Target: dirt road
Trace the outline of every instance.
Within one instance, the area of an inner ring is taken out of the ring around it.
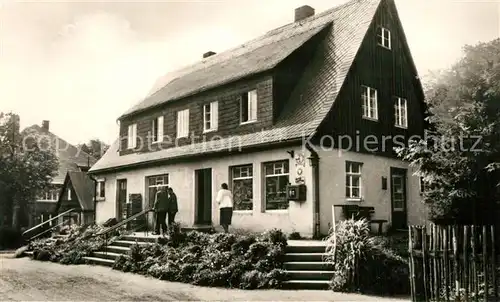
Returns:
[[[249,291],[198,287],[186,284],[162,281],[128,273],[117,272],[105,267],[81,265],[77,266],[66,266],[53,263],[34,261],[27,258],[17,259],[11,259],[10,255],[0,254],[0,301],[142,301],[233,301],[237,300],[244,301],[403,301],[392,299],[384,299],[357,295],[333,293],[329,291],[300,291],[278,290],[261,290]]]

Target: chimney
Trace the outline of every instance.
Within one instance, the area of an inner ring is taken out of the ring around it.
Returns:
[[[42,123],[42,129],[47,132],[49,131],[49,121],[47,120],[43,120]]]
[[[209,51],[203,54],[203,58],[205,58],[215,55],[216,53],[212,51]]]
[[[315,14],[315,10],[311,6],[305,5],[295,9],[295,22],[300,21],[314,15]]]

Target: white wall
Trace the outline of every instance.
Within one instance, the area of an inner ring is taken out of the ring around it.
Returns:
[[[176,216],[176,220],[187,226],[194,224],[195,212],[195,195],[194,184],[195,170],[205,168],[212,168],[212,195],[213,201],[220,186],[224,182],[229,183],[229,167],[236,165],[253,164],[253,172],[254,176],[253,187],[254,204],[252,212],[234,212],[233,217],[232,228],[242,228],[254,231],[262,231],[272,228],[278,228],[286,232],[298,231],[304,236],[312,236],[313,231],[312,174],[307,160],[308,152],[303,152],[301,147],[290,148],[247,154],[241,154],[188,163],[160,166],[153,168],[141,169],[101,175],[96,175],[97,179],[105,178],[105,200],[98,201],[96,209],[97,213],[97,222],[101,223],[112,217],[116,217],[116,179],[127,179],[127,194],[140,193],[144,199],[146,187],[146,177],[169,173],[169,184],[177,194],[179,207],[179,212]],[[294,185],[296,174],[295,162],[287,151],[294,150],[296,156],[302,153],[305,158],[304,178],[307,189],[307,201],[301,203],[291,201],[288,210],[266,211],[262,201],[264,192],[262,163],[270,161],[289,160],[290,174],[289,181]],[[215,200],[212,204],[212,220],[215,226],[219,224],[219,212]]]
[[[407,163],[394,159],[390,159],[383,157],[347,151],[334,150],[330,151],[322,150],[318,152],[320,157],[320,194],[321,232],[326,234],[331,226],[332,218],[332,205],[336,204],[356,204],[364,206],[372,206],[375,208],[374,219],[384,219],[391,223],[391,189],[390,168],[392,167],[408,169],[407,176],[407,202],[408,224],[424,224],[426,215],[426,207],[421,201],[419,185],[419,178],[413,175],[413,170],[409,167]],[[353,161],[363,163],[362,170],[362,191],[361,195],[365,200],[360,202],[347,201],[345,195],[345,161]],[[387,177],[387,190],[382,190],[382,176]],[[336,208],[336,217],[338,220],[341,216],[341,208]],[[389,227],[386,223],[384,231]]]

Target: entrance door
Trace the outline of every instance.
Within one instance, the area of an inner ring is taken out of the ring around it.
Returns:
[[[195,170],[195,224],[212,225],[212,169],[208,167],[208,169]]]
[[[125,179],[120,179],[122,180],[117,180],[117,220],[122,220],[127,218],[127,204],[126,206],[127,198],[127,180]]]
[[[391,192],[392,214],[392,224],[393,228],[398,229],[406,229],[408,225],[407,224],[407,206],[406,183],[406,176],[407,172],[406,169],[394,168],[391,167]]]

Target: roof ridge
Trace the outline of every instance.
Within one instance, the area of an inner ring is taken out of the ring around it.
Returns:
[[[164,78],[168,77],[169,74],[175,73],[178,75],[169,80],[169,81],[158,86],[156,90],[152,91],[152,90],[142,99],[132,106],[132,109],[134,107],[146,99],[155,95],[167,85],[172,82],[181,77],[187,72],[193,72],[217,64],[216,58],[221,58],[221,55],[226,55],[230,53],[243,48],[247,45],[249,45],[261,40],[280,34],[287,30],[292,29],[297,27],[301,27],[305,24],[332,14],[340,10],[357,3],[366,1],[368,2],[374,0],[350,0],[348,1],[325,11],[296,22],[292,22],[270,30],[261,35],[247,41],[238,45],[206,58],[203,58],[194,62],[168,72],[162,76],[158,77],[153,86]],[[302,33],[298,32],[293,35],[294,36]],[[268,45],[271,41],[267,43],[260,46]],[[319,27],[319,25],[315,27],[314,28]]]

